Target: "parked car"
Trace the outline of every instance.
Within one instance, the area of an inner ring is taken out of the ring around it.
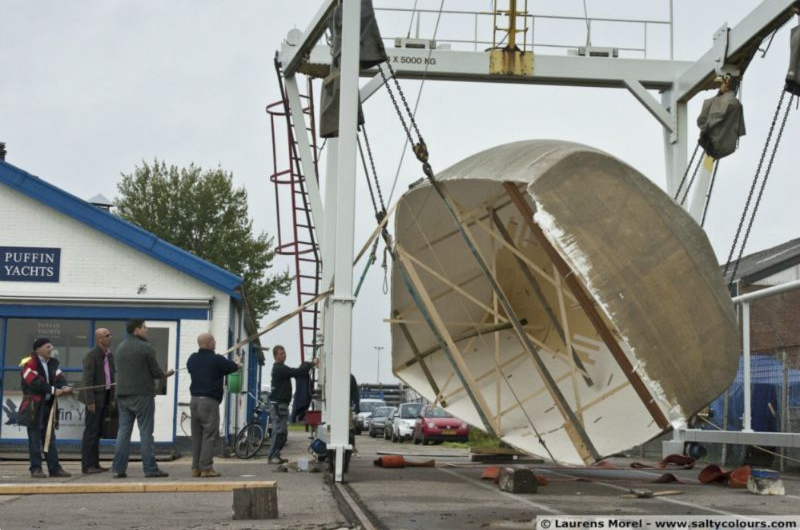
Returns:
[[[436,407],[431,405],[425,405],[421,410],[415,422],[413,437],[414,443],[426,445],[429,442],[440,443],[444,441],[466,442],[469,437],[469,426],[461,420],[456,418],[440,407]]]
[[[385,426],[390,414],[396,410],[396,407],[391,406],[377,407],[371,416],[368,431],[369,436],[373,438],[384,434]]]
[[[392,429],[391,438],[393,442],[400,442],[411,439],[413,435],[415,423],[423,406],[423,403],[402,403],[399,407],[397,412],[392,421]]]
[[[359,413],[355,416],[354,429],[355,433],[358,434],[369,428],[369,420],[373,412],[377,408],[386,406],[386,402],[381,399],[361,399],[359,402]]]

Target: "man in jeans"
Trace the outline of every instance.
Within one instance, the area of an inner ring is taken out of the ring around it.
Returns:
[[[191,427],[192,451],[192,477],[217,477],[221,474],[213,469],[213,459],[215,446],[219,435],[220,414],[219,409],[223,396],[223,380],[225,375],[235,372],[239,369],[239,357],[234,362],[214,352],[216,345],[214,336],[209,333],[202,333],[197,337],[198,351],[188,358],[187,368],[191,377],[190,393]]]
[[[134,319],[126,322],[127,339],[119,346],[115,355],[117,372],[117,402],[119,417],[119,425],[112,468],[113,478],[125,478],[129,459],[129,448],[133,425],[135,419],[138,425],[140,434],[140,449],[145,478],[165,477],[169,474],[158,468],[155,459],[153,434],[155,405],[155,379],[164,379],[174,375],[174,370],[163,371],[157,362],[154,349],[148,342],[148,329],[143,319]]]
[[[270,396],[271,412],[273,424],[272,429],[271,448],[268,460],[269,464],[281,464],[288,461],[280,457],[280,452],[285,444],[287,437],[287,424],[289,413],[289,406],[292,396],[292,377],[306,374],[319,363],[317,358],[313,362],[304,362],[297,368],[291,368],[285,365],[286,355],[284,347],[276,344],[273,348],[274,363],[271,374],[271,389]]]

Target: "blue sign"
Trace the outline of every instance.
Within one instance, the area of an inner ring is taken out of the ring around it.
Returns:
[[[60,266],[60,248],[14,247],[0,247],[0,281],[37,282],[59,282]]]

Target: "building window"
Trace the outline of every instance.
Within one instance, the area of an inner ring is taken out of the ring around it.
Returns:
[[[152,345],[156,352],[156,358],[160,367],[163,369],[168,365],[168,360],[169,342],[170,338],[168,329],[158,328],[148,326],[148,342]],[[110,330],[112,334],[112,342],[110,348],[112,352],[116,352],[119,346],[128,336],[125,328],[126,324],[124,321],[96,320],[94,329],[102,328],[106,328]],[[155,380],[156,389],[155,390],[157,395],[166,395],[167,391],[167,382],[164,378]]]
[[[21,385],[18,368],[22,360],[30,356],[32,352],[32,342],[39,337],[47,337],[52,341],[54,348],[53,356],[58,360],[70,384],[77,384],[80,380],[80,373],[72,372],[66,369],[81,369],[83,357],[89,351],[91,342],[89,336],[90,320],[38,319],[11,319],[7,320],[7,331],[5,341],[5,364],[6,368],[14,367],[13,371],[5,370],[3,376],[3,386],[5,391],[21,390]]]

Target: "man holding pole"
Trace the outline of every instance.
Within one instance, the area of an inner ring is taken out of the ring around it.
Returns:
[[[156,462],[153,432],[154,428],[155,400],[155,379],[165,379],[175,374],[173,368],[165,371],[158,365],[155,349],[148,343],[148,329],[144,319],[131,319],[126,324],[126,330],[130,336],[117,348],[116,356],[117,370],[117,404],[119,412],[119,425],[112,468],[112,477],[116,479],[127,478],[130,442],[134,421],[138,424],[140,436],[140,449],[145,478],[167,477],[168,473],[159,469]]]
[[[100,466],[99,459],[99,444],[103,429],[103,422],[109,411],[114,409],[115,405],[114,382],[114,364],[113,357],[109,348],[112,340],[112,333],[107,328],[98,328],[95,332],[95,347],[87,353],[83,360],[82,399],[86,406],[85,427],[81,447],[82,473],[87,474],[95,474],[109,470]]]
[[[192,453],[192,477],[217,477],[221,474],[212,468],[215,445],[219,437],[220,416],[219,409],[224,394],[223,383],[225,376],[238,370],[241,363],[238,356],[232,361],[221,355],[215,353],[216,344],[214,336],[209,333],[202,333],[197,337],[198,351],[190,355],[187,364],[187,368],[191,377],[190,394]]]
[[[42,469],[42,451],[46,452],[46,460],[50,477],[71,477],[60,465],[56,446],[55,431],[57,423],[55,397],[73,392],[59,367],[58,359],[50,358],[54,347],[48,338],[37,338],[33,343],[31,355],[21,368],[21,382],[23,397],[19,412],[19,423],[27,427],[30,467],[30,473],[33,478],[47,478]]]
[[[280,453],[287,440],[287,425],[289,413],[289,406],[292,396],[292,387],[291,378],[306,374],[314,367],[318,365],[318,359],[314,358],[313,362],[304,362],[297,368],[292,368],[285,365],[286,357],[286,352],[283,346],[277,344],[273,349],[274,362],[271,374],[271,386],[270,399],[272,420],[273,424],[272,429],[271,449],[268,459],[269,464],[281,464],[287,461],[281,457]]]

